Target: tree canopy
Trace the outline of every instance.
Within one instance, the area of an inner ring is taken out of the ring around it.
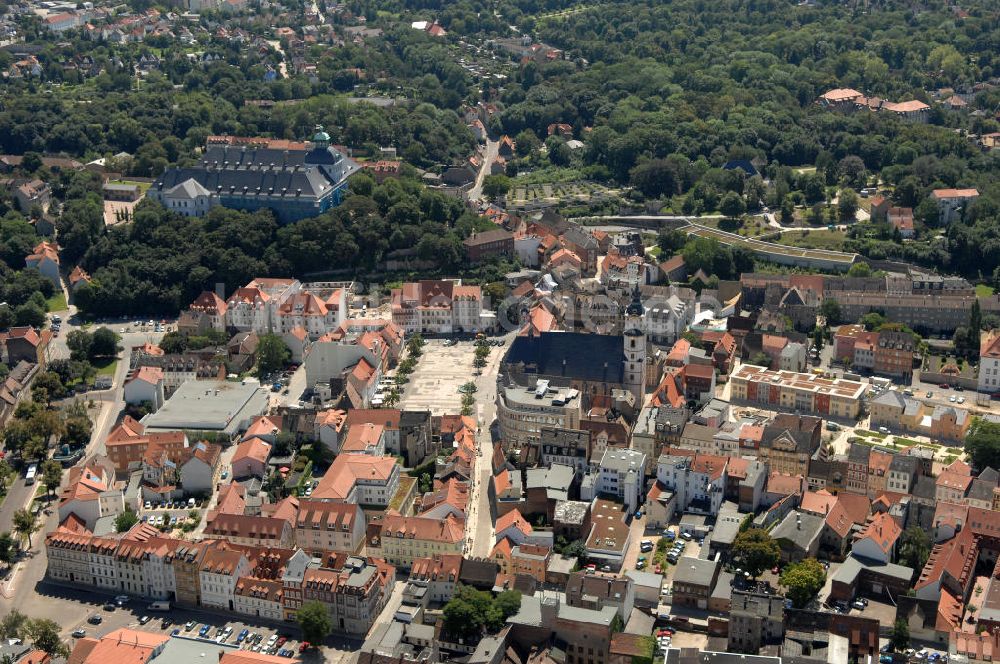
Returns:
[[[454,596],[443,608],[444,628],[447,634],[454,638],[476,639],[484,633],[493,633],[502,628],[505,620],[519,611],[522,595],[517,591],[504,591],[494,597],[491,593],[477,590],[470,586],[459,586]]]
[[[763,529],[753,527],[739,532],[733,544],[732,551],[735,560],[739,561],[740,566],[754,578],[758,577],[765,570],[776,566],[780,560],[780,548],[777,542]]]
[[[303,633],[303,640],[315,645],[322,644],[330,633],[333,626],[328,610],[323,603],[316,601],[309,601],[304,603],[296,610],[296,619]]]
[[[810,602],[823,587],[826,579],[826,571],[822,564],[814,558],[807,558],[799,562],[787,565],[782,571],[780,577],[780,583],[786,590],[786,595],[797,608],[803,608]]]
[[[974,467],[981,469],[988,467],[1000,468],[1000,423],[995,423],[985,419],[976,417],[973,421],[965,440],[965,448]]]

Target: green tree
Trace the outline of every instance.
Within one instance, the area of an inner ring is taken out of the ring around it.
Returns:
[[[47,493],[52,494],[56,488],[58,488],[62,479],[63,471],[62,465],[58,462],[50,459],[43,462],[40,467],[41,473],[41,481],[46,488]]]
[[[93,335],[85,330],[75,329],[68,333],[66,340],[67,346],[70,350],[71,358],[78,361],[88,360],[91,356],[91,348],[93,341]]]
[[[126,532],[134,526],[138,521],[138,517],[134,511],[126,509],[126,510],[118,515],[115,520],[115,531],[121,533]]]
[[[844,189],[839,192],[837,206],[839,219],[843,222],[851,222],[855,221],[859,204],[857,195],[852,189]]]
[[[280,336],[273,334],[265,334],[260,336],[257,351],[258,377],[262,379],[285,366],[291,360],[291,351]]]
[[[885,316],[878,312],[871,312],[861,317],[859,323],[863,325],[867,331],[872,331],[877,329],[887,322]]]
[[[8,566],[12,564],[16,558],[16,543],[10,533],[10,532],[5,531],[0,534],[0,561]]]
[[[482,615],[472,603],[459,596],[450,600],[443,609],[444,630],[453,638],[467,638],[478,635],[483,627]]]
[[[928,534],[925,530],[913,524],[902,533],[900,547],[900,558],[903,563],[913,569],[922,569],[926,563],[932,547],[932,543]]]
[[[825,335],[823,329],[817,326],[814,330],[812,335],[813,343],[814,348],[818,351],[822,351],[824,347],[825,343]]]
[[[482,356],[477,355],[474,357],[473,364],[474,368],[480,370],[486,366],[487,362],[486,358]]]
[[[26,627],[26,632],[31,639],[35,647],[54,657],[68,658],[70,654],[70,649],[60,638],[60,625],[53,620],[42,618],[28,620]]]
[[[30,326],[38,328],[43,326],[45,322],[45,313],[44,309],[34,302],[28,302],[16,307],[14,311],[15,321],[18,326]]]
[[[762,351],[757,351],[750,359],[750,364],[765,367],[769,367],[771,363],[771,357],[766,353]]]
[[[303,633],[303,639],[314,645],[322,644],[330,633],[332,629],[332,622],[328,611],[325,605],[317,601],[310,601],[305,603],[296,611],[296,619]]]
[[[784,225],[791,225],[794,221],[794,204],[791,199],[786,197],[786,198],[782,200],[780,210],[780,223]]]
[[[831,297],[825,297],[819,308],[819,313],[825,318],[828,325],[836,325],[840,323],[841,319],[841,309],[838,301]]]
[[[100,357],[101,358],[114,357],[118,352],[118,345],[119,337],[114,331],[106,327],[100,327],[93,333],[89,353],[91,359]]]
[[[484,178],[482,189],[483,194],[491,201],[495,202],[509,193],[511,186],[510,178],[504,175],[489,175]]]
[[[863,278],[871,276],[871,268],[869,264],[863,261],[861,261],[851,265],[846,274],[850,277],[856,277]]]
[[[965,440],[965,448],[974,467],[981,469],[988,467],[1000,467],[1000,423],[996,423],[977,417],[973,421]]]
[[[32,512],[27,509],[18,509],[13,516],[13,523],[14,531],[22,541],[26,540],[29,550],[32,546],[31,535],[39,529],[39,525],[36,517]]]
[[[890,643],[894,651],[899,652],[905,651],[910,646],[910,634],[907,621],[903,618],[898,618],[894,624],[890,638]]]
[[[788,565],[781,571],[780,584],[786,588],[786,595],[797,608],[803,608],[810,602],[823,587],[826,577],[825,568],[814,558],[807,558],[799,562]]]
[[[739,533],[734,541],[732,549],[734,559],[739,561],[741,567],[756,579],[765,570],[776,566],[780,560],[780,548],[765,530],[758,528],[750,528]]]
[[[16,609],[13,609],[0,619],[0,638],[7,639],[22,637],[26,636],[26,629],[29,621],[28,617]]]
[[[687,236],[684,232],[673,229],[666,229],[659,232],[656,245],[661,249],[661,258],[672,256],[680,251],[684,247],[687,242]]]
[[[728,192],[722,199],[719,205],[719,210],[727,217],[734,219],[738,218],[746,212],[746,205],[742,197],[735,192]]]

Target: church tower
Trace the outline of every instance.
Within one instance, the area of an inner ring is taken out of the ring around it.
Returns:
[[[632,300],[625,311],[624,332],[623,337],[625,361],[624,386],[635,396],[637,407],[641,407],[644,395],[646,352],[646,335],[643,329],[643,320],[644,310],[638,285],[636,285],[632,294]]]

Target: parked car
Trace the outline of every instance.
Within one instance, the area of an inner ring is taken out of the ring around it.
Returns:
[[[184,629],[185,631],[189,631],[195,627],[197,623],[195,621],[191,620],[186,623]]]
[[[80,628],[75,630],[74,630],[71,635],[75,638],[82,638],[86,636],[86,632],[84,629]]]
[[[147,624],[151,620],[150,616],[146,615],[142,615],[139,619],[139,625],[143,625]]]
[[[112,612],[114,611],[116,607],[115,603],[112,602],[108,602],[104,604],[103,608],[105,611]]]
[[[94,614],[88,618],[88,623],[95,625],[100,625],[103,621],[103,617],[98,614]]]

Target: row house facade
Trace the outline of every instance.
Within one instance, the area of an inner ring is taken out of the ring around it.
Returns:
[[[492,327],[492,321],[484,315],[481,288],[477,286],[464,286],[459,283],[443,280],[426,280],[417,282],[404,283],[400,288],[392,289],[391,296],[392,321],[406,333],[418,332],[447,334],[455,332],[475,332]]]

